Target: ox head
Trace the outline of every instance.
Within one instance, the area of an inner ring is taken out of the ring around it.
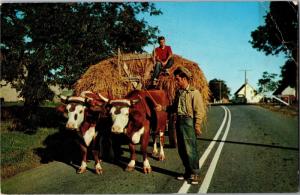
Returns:
[[[110,100],[109,103],[111,106],[110,113],[112,120],[113,124],[111,129],[112,131],[112,133],[120,134],[121,133],[125,133],[126,135],[126,126],[127,128],[129,121],[131,115],[132,117],[132,113],[130,113],[130,108],[135,104],[140,101],[139,99],[133,100],[126,99],[122,99],[120,100]]]
[[[68,120],[66,124],[66,128],[69,129],[75,130],[79,130],[79,129],[89,113],[93,111],[99,111],[104,104],[109,100],[105,98],[100,94],[96,94],[88,91],[84,91],[86,92],[81,93],[80,97],[74,96],[68,97],[60,95],[61,101],[65,104],[61,106],[56,110],[63,111],[64,115]]]
[[[69,129],[75,130],[79,130],[79,128],[83,122],[85,117],[86,105],[86,99],[81,97],[77,97],[71,96],[73,97],[60,96],[62,102],[66,103],[64,106],[64,115],[68,120],[66,124],[66,128]]]

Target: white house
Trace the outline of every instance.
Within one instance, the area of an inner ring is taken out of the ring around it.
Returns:
[[[239,97],[245,97],[247,101],[247,103],[258,103],[263,97],[263,95],[262,94],[258,94],[257,92],[250,84],[246,83],[247,84],[243,84],[234,94],[236,98]]]
[[[276,91],[272,94],[274,95],[281,99],[289,104],[294,103],[292,102],[296,101],[296,92],[295,88],[293,88],[289,86],[279,86],[277,90],[274,90]]]
[[[295,96],[296,94],[295,88],[292,88],[289,86],[285,88],[281,93],[282,96],[287,96],[292,95],[290,96]]]

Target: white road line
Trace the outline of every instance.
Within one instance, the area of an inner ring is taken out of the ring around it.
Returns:
[[[203,165],[209,154],[213,148],[216,142],[217,141],[211,141],[211,142],[201,157],[199,161],[199,166],[200,170]],[[218,130],[213,140],[218,140],[219,137],[225,124],[227,117],[227,111],[224,106],[220,106],[224,109],[225,115],[221,124],[221,125]],[[185,180],[182,186],[179,190],[178,193],[187,193],[191,185],[192,184],[188,184]]]
[[[198,193],[207,193],[210,183],[216,167],[218,161],[223,147],[229,131],[231,123],[231,114],[229,109],[227,108],[229,116],[228,121],[225,132],[222,138],[222,142],[220,143],[218,148],[214,156],[209,168],[201,185]]]

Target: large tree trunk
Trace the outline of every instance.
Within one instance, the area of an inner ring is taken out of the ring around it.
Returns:
[[[27,70],[28,72],[27,77],[25,80],[24,85],[21,92],[21,95],[25,100],[24,104],[22,122],[21,127],[23,131],[30,131],[28,132],[36,131],[38,125],[38,121],[37,112],[39,104],[39,91],[42,86],[43,81],[43,77],[39,70],[39,67],[34,64],[29,64]]]
[[[44,80],[44,75],[41,70],[41,66],[39,66],[36,64],[30,64],[27,69],[28,73],[26,78],[20,95],[25,99],[21,122],[21,130],[27,131],[31,132],[36,130],[40,122],[40,119],[38,115],[38,111],[40,103],[44,100],[49,98],[54,95],[52,91],[52,94]]]

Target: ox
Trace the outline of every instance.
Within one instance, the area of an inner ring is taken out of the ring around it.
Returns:
[[[96,174],[102,174],[102,168],[100,164],[101,161],[99,157],[99,141],[98,130],[96,130],[96,126],[98,119],[100,113],[104,110],[104,106],[108,100],[100,94],[97,94],[87,91],[84,92],[82,92],[80,97],[73,96],[69,97],[64,96],[60,96],[61,100],[65,104],[58,107],[57,110],[64,113],[65,117],[69,119],[66,124],[66,128],[72,130],[76,130],[80,138],[78,141],[82,155],[82,160],[81,165],[77,171],[78,174],[84,173],[86,171],[87,163],[87,159],[88,147],[91,146],[93,155],[95,162],[95,170]]]
[[[131,159],[126,169],[128,171],[134,170],[136,158],[135,147],[136,144],[141,143],[141,149],[143,156],[143,170],[146,174],[151,172],[151,167],[147,158],[147,148],[149,141],[150,133],[150,129],[154,130],[154,146],[153,153],[155,156],[158,152],[156,138],[159,134],[160,140],[160,150],[159,159],[164,161],[165,157],[163,148],[164,142],[164,132],[166,128],[168,115],[165,108],[169,105],[169,101],[166,94],[163,90],[150,90],[148,91],[134,91],[127,95],[125,99],[109,100],[108,104],[111,106],[110,111],[111,116],[113,124],[111,128],[112,133],[119,134],[123,133],[129,138],[129,142],[130,156]]]

